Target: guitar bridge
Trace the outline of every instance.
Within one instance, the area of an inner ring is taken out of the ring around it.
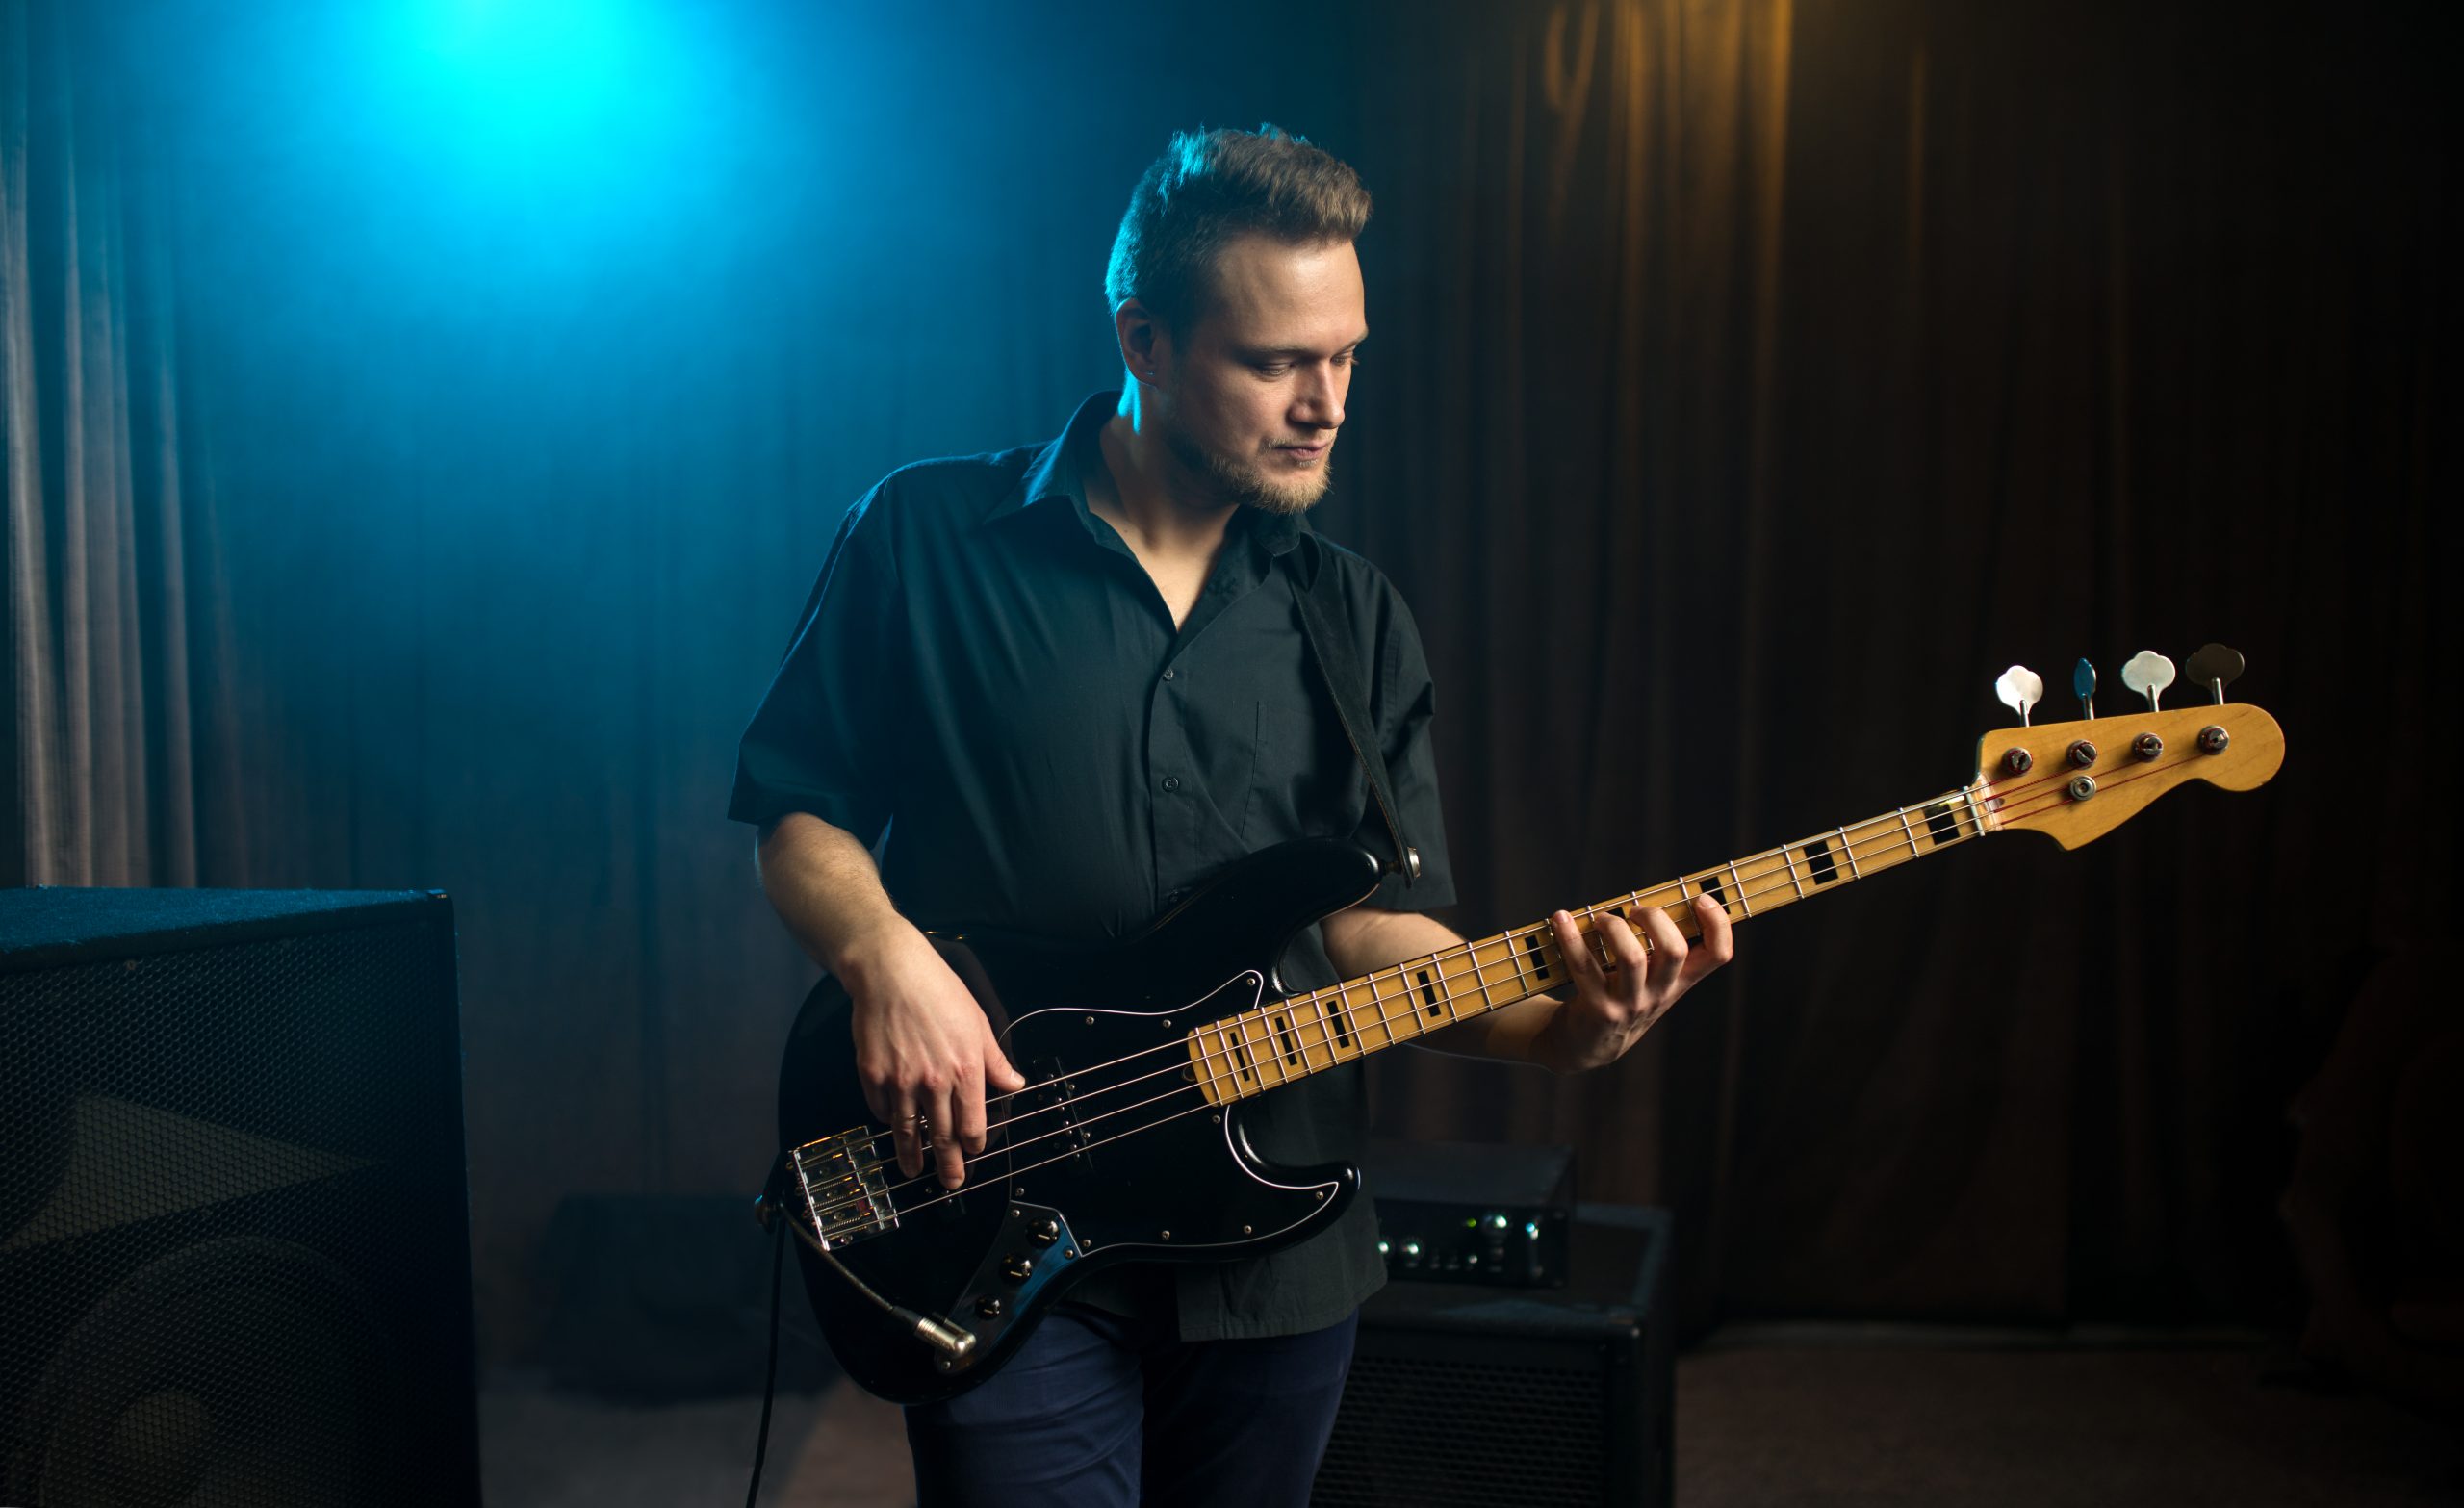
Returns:
[[[802,1206],[798,1234],[822,1252],[835,1251],[870,1236],[898,1228],[899,1215],[888,1196],[886,1158],[874,1149],[884,1138],[871,1129],[859,1129],[800,1145],[787,1153],[787,1166]]]

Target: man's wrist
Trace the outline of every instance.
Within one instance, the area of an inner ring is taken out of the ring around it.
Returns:
[[[855,932],[834,951],[829,971],[852,991],[860,991],[886,971],[900,951],[921,935],[912,924],[892,910],[883,918]]]

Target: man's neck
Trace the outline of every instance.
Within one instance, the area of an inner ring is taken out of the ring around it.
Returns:
[[[1133,398],[1125,398],[1121,410],[1109,419],[1098,434],[1109,488],[1098,477],[1089,491],[1089,507],[1117,529],[1142,557],[1211,562],[1222,545],[1238,504],[1214,502],[1199,497],[1153,423],[1141,423]]]

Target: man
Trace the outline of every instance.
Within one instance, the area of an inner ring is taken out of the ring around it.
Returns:
[[[1227,861],[1278,841],[1332,832],[1393,848],[1299,626],[1298,593],[1329,586],[1398,807],[1422,867],[1297,938],[1283,964],[1286,984],[1307,988],[1427,955],[1461,939],[1421,911],[1452,901],[1429,746],[1430,682],[1413,621],[1389,582],[1363,559],[1316,538],[1301,517],[1322,495],[1367,325],[1356,241],[1371,202],[1348,166],[1270,128],[1180,136],[1138,184],[1107,276],[1125,390],[1090,400],[1050,446],[905,468],[849,513],[789,653],[744,739],[732,816],[759,825],[763,889],[800,943],[850,991],[859,1072],[909,1176],[930,1164],[954,1188],[986,1137],[985,1095],[1022,1086],[979,1006],[909,918],[1091,941],[1131,933]],[[1083,1284],[992,1379],[946,1403],[908,1411],[923,1503],[1302,1503],[1340,1397],[1358,1305],[1383,1279],[1366,1199],[1322,1235],[1271,1257],[1115,1271]],[[1684,990],[1731,956],[1726,912],[1705,901],[1694,949],[1664,915],[1602,927],[1615,968],[1603,969],[1563,911],[1552,919],[1577,985],[1571,998],[1539,997],[1448,1029],[1440,1045],[1571,1071],[1612,1061]],[[1295,1163],[1357,1158],[1365,1105],[1354,1063],[1266,1094],[1245,1123],[1263,1154]]]

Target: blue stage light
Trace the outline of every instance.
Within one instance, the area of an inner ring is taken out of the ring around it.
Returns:
[[[370,79],[413,158],[479,185],[490,179],[526,181],[528,188],[573,188],[591,181],[632,176],[671,156],[697,125],[686,87],[693,49],[683,32],[688,9],[673,0],[394,0],[371,38],[381,77]]]

